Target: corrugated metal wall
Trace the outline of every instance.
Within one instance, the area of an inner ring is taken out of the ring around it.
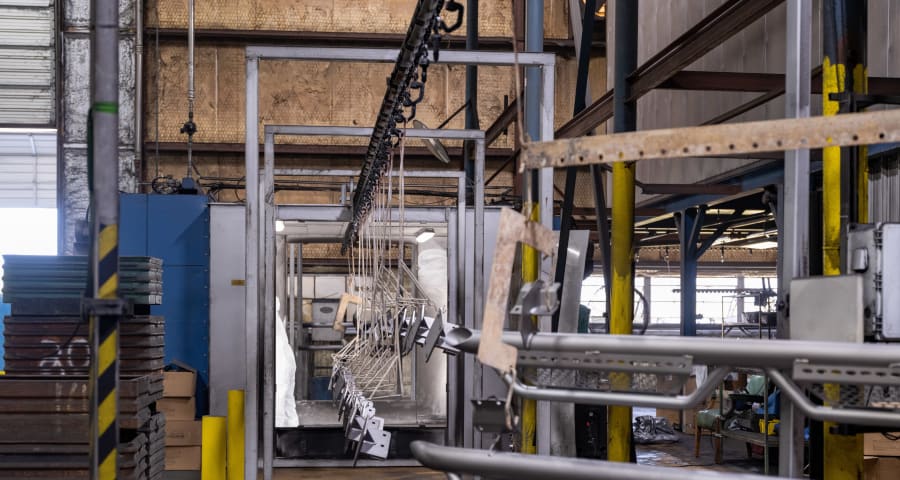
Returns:
[[[50,0],[0,0],[0,125],[11,126],[22,125],[55,127],[55,77],[54,73],[55,47],[55,20],[54,3]]]
[[[759,20],[720,45],[686,70],[774,73],[783,74],[785,70],[785,6],[781,5]],[[755,97],[760,93],[710,92],[696,92],[657,90],[643,97],[638,103],[638,126],[639,130],[698,125]],[[722,4],[725,0],[655,0],[640,3],[639,64],[645,61]],[[869,76],[900,76],[900,3],[895,0],[869,0]],[[651,160],[638,163],[637,178],[642,181],[656,183],[693,183],[724,174],[747,164],[746,160],[719,159],[712,161],[701,159],[683,160]],[[784,100],[779,98],[736,118],[731,122],[750,121],[784,117]],[[811,62],[814,67],[821,64],[822,52],[821,19],[822,3],[817,0],[813,3],[812,48]],[[821,97],[814,94],[811,103],[812,115],[821,115]],[[608,51],[614,52],[612,26],[614,22],[610,19]],[[614,60],[610,57],[608,78],[611,83]],[[650,197],[638,195],[639,202]]]
[[[14,208],[31,207],[56,208],[56,132],[52,131],[8,131],[0,132],[0,208]]]

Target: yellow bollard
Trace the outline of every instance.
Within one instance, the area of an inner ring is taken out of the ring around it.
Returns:
[[[201,471],[201,480],[220,480],[225,478],[226,468],[226,418],[213,416],[203,416],[202,421]]]
[[[244,480],[244,444],[245,434],[244,425],[244,390],[229,390],[228,395],[227,438],[227,480]]]

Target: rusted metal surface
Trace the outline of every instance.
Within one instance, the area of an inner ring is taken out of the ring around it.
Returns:
[[[519,242],[530,245],[546,255],[554,255],[558,241],[556,233],[539,224],[528,220],[524,215],[507,208],[502,208],[500,215],[498,234],[487,297],[485,302],[481,341],[478,350],[478,358],[481,363],[492,367],[502,372],[512,372],[516,367],[517,349],[504,343],[502,339],[509,297],[510,284],[517,246]]]
[[[520,171],[537,168],[573,166],[653,159],[687,158],[726,154],[781,151],[796,149],[812,149],[835,146],[867,145],[900,141],[900,109],[842,115],[832,118],[820,117],[774,120],[708,126],[653,130],[526,144],[523,148]]]

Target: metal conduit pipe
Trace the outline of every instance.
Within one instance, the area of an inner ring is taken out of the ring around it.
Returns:
[[[134,65],[135,71],[134,128],[135,126],[134,141],[135,168],[143,170],[143,147],[144,143],[143,126],[143,89],[144,85],[143,78],[144,38],[144,4],[142,0],[137,0],[134,5],[135,25],[136,25],[135,40]]]
[[[872,410],[831,408],[819,406],[812,403],[804,392],[799,389],[778,370],[774,369],[767,369],[767,373],[773,381],[793,403],[797,407],[802,411],[805,416],[814,420],[855,425],[864,425],[881,427],[900,425],[897,414],[892,412]]]
[[[841,342],[787,340],[765,340],[725,339],[702,337],[636,336],[617,336],[538,333],[529,338],[530,350],[546,352],[596,352],[605,354],[692,357],[695,364],[705,364],[731,366],[758,366],[764,368],[791,369],[799,359],[821,365],[886,366],[900,362],[900,355],[896,346],[887,344],[858,344]],[[458,328],[446,334],[445,340],[448,345],[467,353],[477,353],[480,331]],[[504,332],[503,342],[519,349],[524,348],[520,332]]]
[[[552,388],[541,388],[525,385],[508,374],[504,375],[503,379],[513,390],[516,395],[534,400],[584,404],[589,405],[631,406],[652,408],[681,409],[692,408],[708,398],[730,372],[729,368],[721,367],[713,370],[697,390],[688,395],[667,396],[648,394]]]
[[[432,443],[421,441],[413,441],[410,446],[414,457],[426,467],[456,474],[477,475],[494,479],[525,480],[545,480],[551,478],[565,478],[571,480],[653,480],[663,478],[669,480],[721,480],[723,474],[719,472],[690,470],[652,466],[634,465],[603,461],[532,455],[440,446]],[[729,473],[728,478],[734,480],[764,480],[772,478],[758,475]]]

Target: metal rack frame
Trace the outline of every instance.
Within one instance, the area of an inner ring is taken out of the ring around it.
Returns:
[[[247,364],[247,400],[245,414],[246,431],[245,440],[245,476],[250,479],[256,475],[258,453],[257,395],[257,369],[258,318],[272,316],[274,312],[263,312],[260,305],[262,279],[272,281],[260,273],[274,270],[274,266],[265,263],[274,261],[274,253],[268,258],[264,249],[267,237],[275,234],[266,230],[274,228],[274,208],[264,213],[261,208],[264,203],[274,204],[274,191],[265,192],[260,188],[259,149],[259,62],[265,60],[330,61],[393,63],[398,57],[400,49],[295,47],[287,46],[246,46],[245,165],[247,209],[246,222],[246,308]],[[523,53],[449,50],[441,52],[436,63],[474,65],[539,67],[541,71],[540,111],[541,141],[553,139],[555,73],[556,57],[550,53]],[[553,179],[551,169],[543,169],[539,175],[539,188],[541,217],[548,226],[552,220]],[[476,199],[475,243],[477,252],[483,252],[483,224],[477,220],[483,217],[483,198],[484,168],[482,159],[479,174],[475,177]],[[479,293],[484,290],[483,258],[476,259],[474,292]],[[477,293],[473,298],[475,319],[480,318],[483,305],[483,295]],[[272,170],[264,174],[265,185],[271,186],[274,167],[274,143],[270,146]],[[468,131],[470,135],[481,138],[480,153],[484,154],[484,133],[480,131]],[[434,138],[447,138],[447,130],[435,130]],[[319,129],[317,135],[334,135]],[[341,129],[344,127],[312,127],[328,129]],[[470,359],[467,364],[474,369],[474,361]],[[370,135],[372,129],[361,129]]]

